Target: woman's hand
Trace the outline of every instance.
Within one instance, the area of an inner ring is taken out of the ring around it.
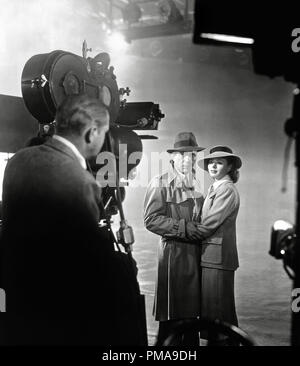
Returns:
[[[188,239],[195,241],[203,239],[201,234],[197,229],[197,224],[194,222],[187,222],[186,227],[186,231]]]

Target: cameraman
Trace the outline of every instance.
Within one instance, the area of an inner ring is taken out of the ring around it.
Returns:
[[[10,345],[95,345],[136,344],[133,331],[129,337],[126,331],[128,324],[123,323],[125,316],[122,311],[127,312],[126,317],[131,320],[130,310],[134,311],[134,300],[129,296],[120,300],[120,289],[118,283],[119,271],[112,243],[108,242],[98,229],[100,190],[93,176],[87,171],[86,160],[97,155],[102,147],[109,124],[109,114],[106,108],[100,101],[84,95],[74,95],[66,98],[56,111],[56,134],[43,144],[26,148],[17,152],[8,163],[5,172],[3,186],[3,235],[2,239],[3,257],[1,265],[3,285],[6,292],[7,308],[4,330],[4,343]],[[125,288],[131,286],[125,282]]]

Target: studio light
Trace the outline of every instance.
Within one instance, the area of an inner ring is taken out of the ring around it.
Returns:
[[[128,43],[127,43],[123,34],[119,32],[112,32],[109,36],[108,34],[107,40],[108,46],[110,50],[110,52],[114,53],[115,52],[125,52],[128,47]]]
[[[204,39],[209,39],[213,41],[225,42],[226,43],[241,44],[250,45],[254,43],[254,39],[252,38],[244,37],[240,37],[229,35],[221,34],[205,33],[201,33],[201,37]]]
[[[295,263],[295,246],[296,238],[295,227],[290,223],[284,220],[278,220],[273,223],[271,234],[271,243],[269,253],[272,256],[277,259],[282,259],[283,261],[284,268],[290,278],[294,279]]]

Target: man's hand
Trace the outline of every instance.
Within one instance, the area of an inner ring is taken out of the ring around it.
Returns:
[[[186,227],[187,237],[191,240],[195,241],[203,239],[201,234],[197,229],[196,223],[192,222],[188,222],[186,225]]]

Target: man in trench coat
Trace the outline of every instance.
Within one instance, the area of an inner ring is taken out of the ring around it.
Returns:
[[[156,320],[160,321],[157,345],[161,344],[168,335],[175,321],[182,319],[197,318],[200,314],[200,272],[201,250],[200,246],[195,244],[200,235],[197,231],[196,223],[199,219],[203,202],[203,197],[199,183],[196,179],[193,169],[197,152],[205,149],[198,146],[194,135],[189,132],[181,132],[175,138],[174,148],[167,150],[172,156],[170,171],[153,179],[147,189],[144,204],[144,225],[150,231],[161,236],[158,257],[158,268],[153,312]],[[197,343],[195,337],[192,342]]]

